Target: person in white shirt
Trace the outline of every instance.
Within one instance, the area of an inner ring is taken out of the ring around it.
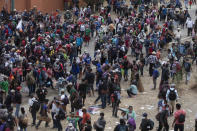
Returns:
[[[175,88],[175,84],[171,84],[170,88],[168,89],[166,95],[166,99],[170,107],[170,114],[172,115],[174,111],[174,107],[176,102],[178,98],[178,93],[176,89]]]
[[[175,34],[176,39],[178,43],[180,43],[181,37],[181,33],[180,28],[177,28],[177,32]]]
[[[32,116],[32,121],[33,119],[32,123],[32,125],[33,127],[36,123],[36,114],[37,112],[36,111],[33,107],[34,102],[38,102],[38,101],[35,96],[32,95],[30,99],[28,101],[29,106],[29,110]]]
[[[53,128],[52,126],[53,130],[55,128],[57,128],[55,116],[56,112],[58,112],[59,111],[56,105],[56,100],[55,96],[53,101],[52,101],[50,105],[51,105],[51,114],[53,122]]]
[[[191,18],[191,17],[187,19],[186,23],[188,30],[188,36],[190,36],[191,35],[192,37],[192,31],[194,23]]]

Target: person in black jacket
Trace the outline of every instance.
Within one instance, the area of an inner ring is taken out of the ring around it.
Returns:
[[[43,103],[45,99],[48,92],[46,88],[45,87],[43,88],[44,87],[39,87],[36,92],[36,94],[41,104],[42,103]]]
[[[11,90],[9,94],[7,96],[4,103],[6,106],[8,110],[10,108],[13,101],[14,97],[15,90]]]
[[[93,97],[94,95],[94,88],[93,87],[95,78],[95,74],[91,72],[93,71],[91,70],[93,69],[89,68],[85,76],[85,79],[88,85],[88,92],[90,97],[91,95],[91,89],[92,91]]]
[[[120,119],[120,124],[119,124],[115,127],[114,131],[120,131],[125,130],[123,131],[128,131],[128,127],[125,122],[124,119]]]
[[[148,116],[147,113],[143,113],[143,118],[140,125],[139,129],[142,131],[149,131],[150,130],[149,127],[150,129],[149,124],[149,119],[146,117]]]
[[[14,101],[16,105],[15,117],[19,118],[17,117],[19,117],[20,106],[22,102],[22,96],[20,92],[21,87],[17,87],[17,89],[15,93],[15,95],[14,99],[15,97]]]

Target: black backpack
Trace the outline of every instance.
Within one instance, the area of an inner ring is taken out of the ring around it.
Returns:
[[[154,126],[154,122],[150,119],[149,118],[148,123],[147,129],[152,130],[153,130]]]
[[[189,72],[191,67],[190,63],[186,62],[184,65],[185,71],[188,72]]]
[[[37,112],[38,110],[39,112],[40,107],[40,103],[38,101],[34,101],[32,107],[33,110]]]
[[[60,108],[59,112],[57,116],[57,119],[62,120],[64,120],[66,117],[64,110]]]
[[[73,107],[76,109],[81,109],[83,106],[82,100],[79,96],[75,101],[74,99]]]
[[[14,127],[15,125],[15,118],[11,115],[13,114],[8,114],[7,121],[8,127]]]
[[[170,88],[169,99],[169,100],[173,101],[176,100],[177,96],[175,90],[176,89],[172,90]]]
[[[69,100],[67,96],[65,94],[65,97],[62,101],[64,105],[65,105],[69,104]]]
[[[184,114],[180,114],[179,117],[178,121],[180,122],[178,123],[182,123],[185,122],[185,115]]]
[[[120,124],[119,129],[118,131],[126,131],[127,127],[126,125],[121,125]]]

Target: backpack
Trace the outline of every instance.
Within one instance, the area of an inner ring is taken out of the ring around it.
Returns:
[[[11,115],[13,114],[9,114],[7,118],[7,122],[9,126],[10,127],[14,127],[15,126],[15,122],[13,121],[15,121],[13,116]]]
[[[70,104],[69,103],[69,101],[67,96],[65,94],[65,97],[62,101],[64,105]]]
[[[190,70],[191,65],[189,63],[185,63],[184,66],[186,72],[189,72]]]
[[[178,121],[180,122],[178,123],[182,123],[185,122],[185,115],[184,114],[180,114],[179,117]]]
[[[65,112],[61,109],[60,108],[58,115],[57,114],[57,119],[62,120],[64,120],[66,117]]]
[[[75,101],[74,99],[73,106],[73,107],[77,109],[81,109],[83,106],[82,99],[78,97]]]
[[[126,125],[121,125],[120,124],[119,129],[118,131],[126,131]]]
[[[33,110],[37,111],[35,112],[39,111],[40,107],[40,103],[38,101],[34,101],[32,106]]]
[[[176,96],[177,98],[176,94],[175,89],[174,90],[170,90],[169,96],[169,100],[173,101],[176,100]]]
[[[152,130],[154,127],[154,122],[150,119],[149,118],[147,129]]]

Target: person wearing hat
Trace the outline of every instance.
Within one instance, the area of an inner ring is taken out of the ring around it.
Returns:
[[[152,120],[148,119],[148,114],[147,113],[143,113],[142,118],[143,116],[139,129],[142,131],[148,131],[153,129],[154,124],[151,124],[154,122]]]
[[[156,56],[156,52],[154,50],[150,56],[149,55],[147,62],[148,60],[149,66],[149,75],[152,76],[153,72],[153,68],[156,64],[158,60]]]
[[[175,88],[175,84],[171,84],[170,88],[168,89],[166,95],[166,99],[170,107],[170,114],[172,115],[174,112],[174,107],[176,102],[178,98],[178,93],[176,89]]]

